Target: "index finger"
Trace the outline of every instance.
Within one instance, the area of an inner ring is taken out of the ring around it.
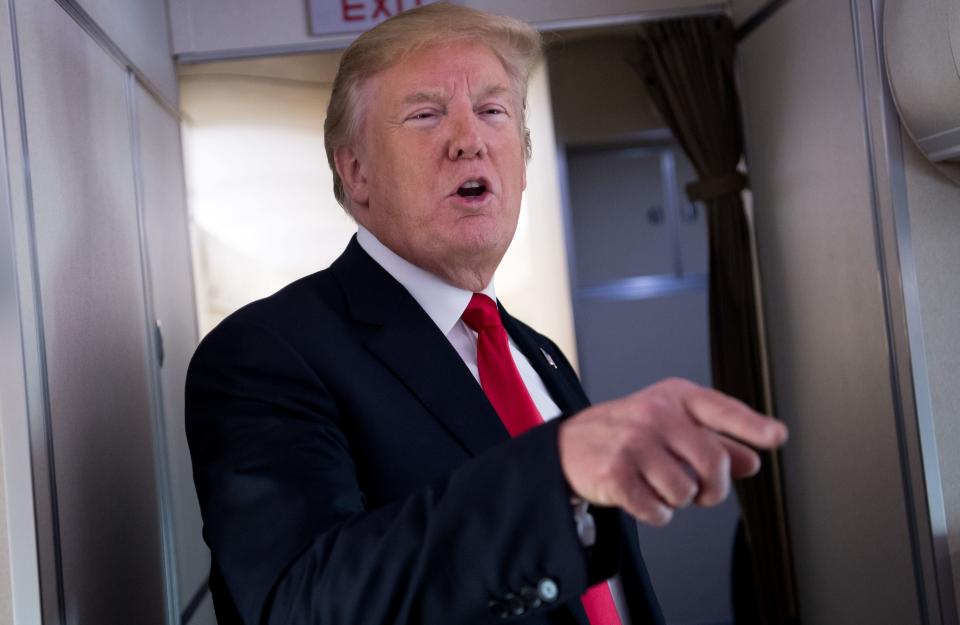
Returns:
[[[683,404],[689,415],[697,422],[703,426],[759,448],[772,449],[780,446],[786,441],[788,434],[786,426],[770,417],[758,413],[743,403],[729,396],[711,389],[701,387],[683,396]]]

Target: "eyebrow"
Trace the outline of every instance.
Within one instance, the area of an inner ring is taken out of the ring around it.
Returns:
[[[406,96],[403,101],[404,104],[418,104],[427,102],[439,104],[443,104],[449,99],[443,91],[421,91]],[[493,96],[499,96],[510,93],[510,89],[500,84],[486,86],[478,94],[477,99],[482,99]]]
[[[446,99],[443,93],[438,91],[431,91],[429,92],[416,92],[405,97],[403,101],[404,104],[417,104],[427,102],[442,104]]]
[[[510,89],[505,86],[499,84],[487,86],[479,92],[479,99],[481,99],[493,96],[501,96],[510,94]]]

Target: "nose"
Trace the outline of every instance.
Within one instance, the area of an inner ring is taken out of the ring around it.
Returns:
[[[486,154],[486,148],[476,114],[471,108],[467,111],[460,111],[451,114],[452,127],[448,147],[448,157],[452,160],[483,158]]]

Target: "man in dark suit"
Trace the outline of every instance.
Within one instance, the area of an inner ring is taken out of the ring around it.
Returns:
[[[730,479],[757,471],[758,456],[743,443],[774,448],[787,436],[782,426],[711,390],[680,380],[669,380],[616,401],[590,406],[573,370],[555,344],[515,319],[497,304],[492,277],[516,229],[528,153],[524,115],[527,75],[539,52],[538,35],[520,22],[442,3],[401,14],[360,37],[344,55],[328,109],[326,137],[337,197],[358,223],[358,233],[335,264],[231,315],[204,339],[192,361],[187,382],[187,431],[212,565],[210,584],[220,623],[461,624],[517,619],[530,624],[637,625],[662,622],[631,527],[635,519],[661,526],[679,506],[719,503],[728,493]]]

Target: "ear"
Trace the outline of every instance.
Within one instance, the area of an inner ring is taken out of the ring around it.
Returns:
[[[358,153],[353,147],[340,147],[335,150],[334,155],[335,165],[344,187],[345,192],[354,207],[367,207],[369,202],[369,189],[365,169]]]

